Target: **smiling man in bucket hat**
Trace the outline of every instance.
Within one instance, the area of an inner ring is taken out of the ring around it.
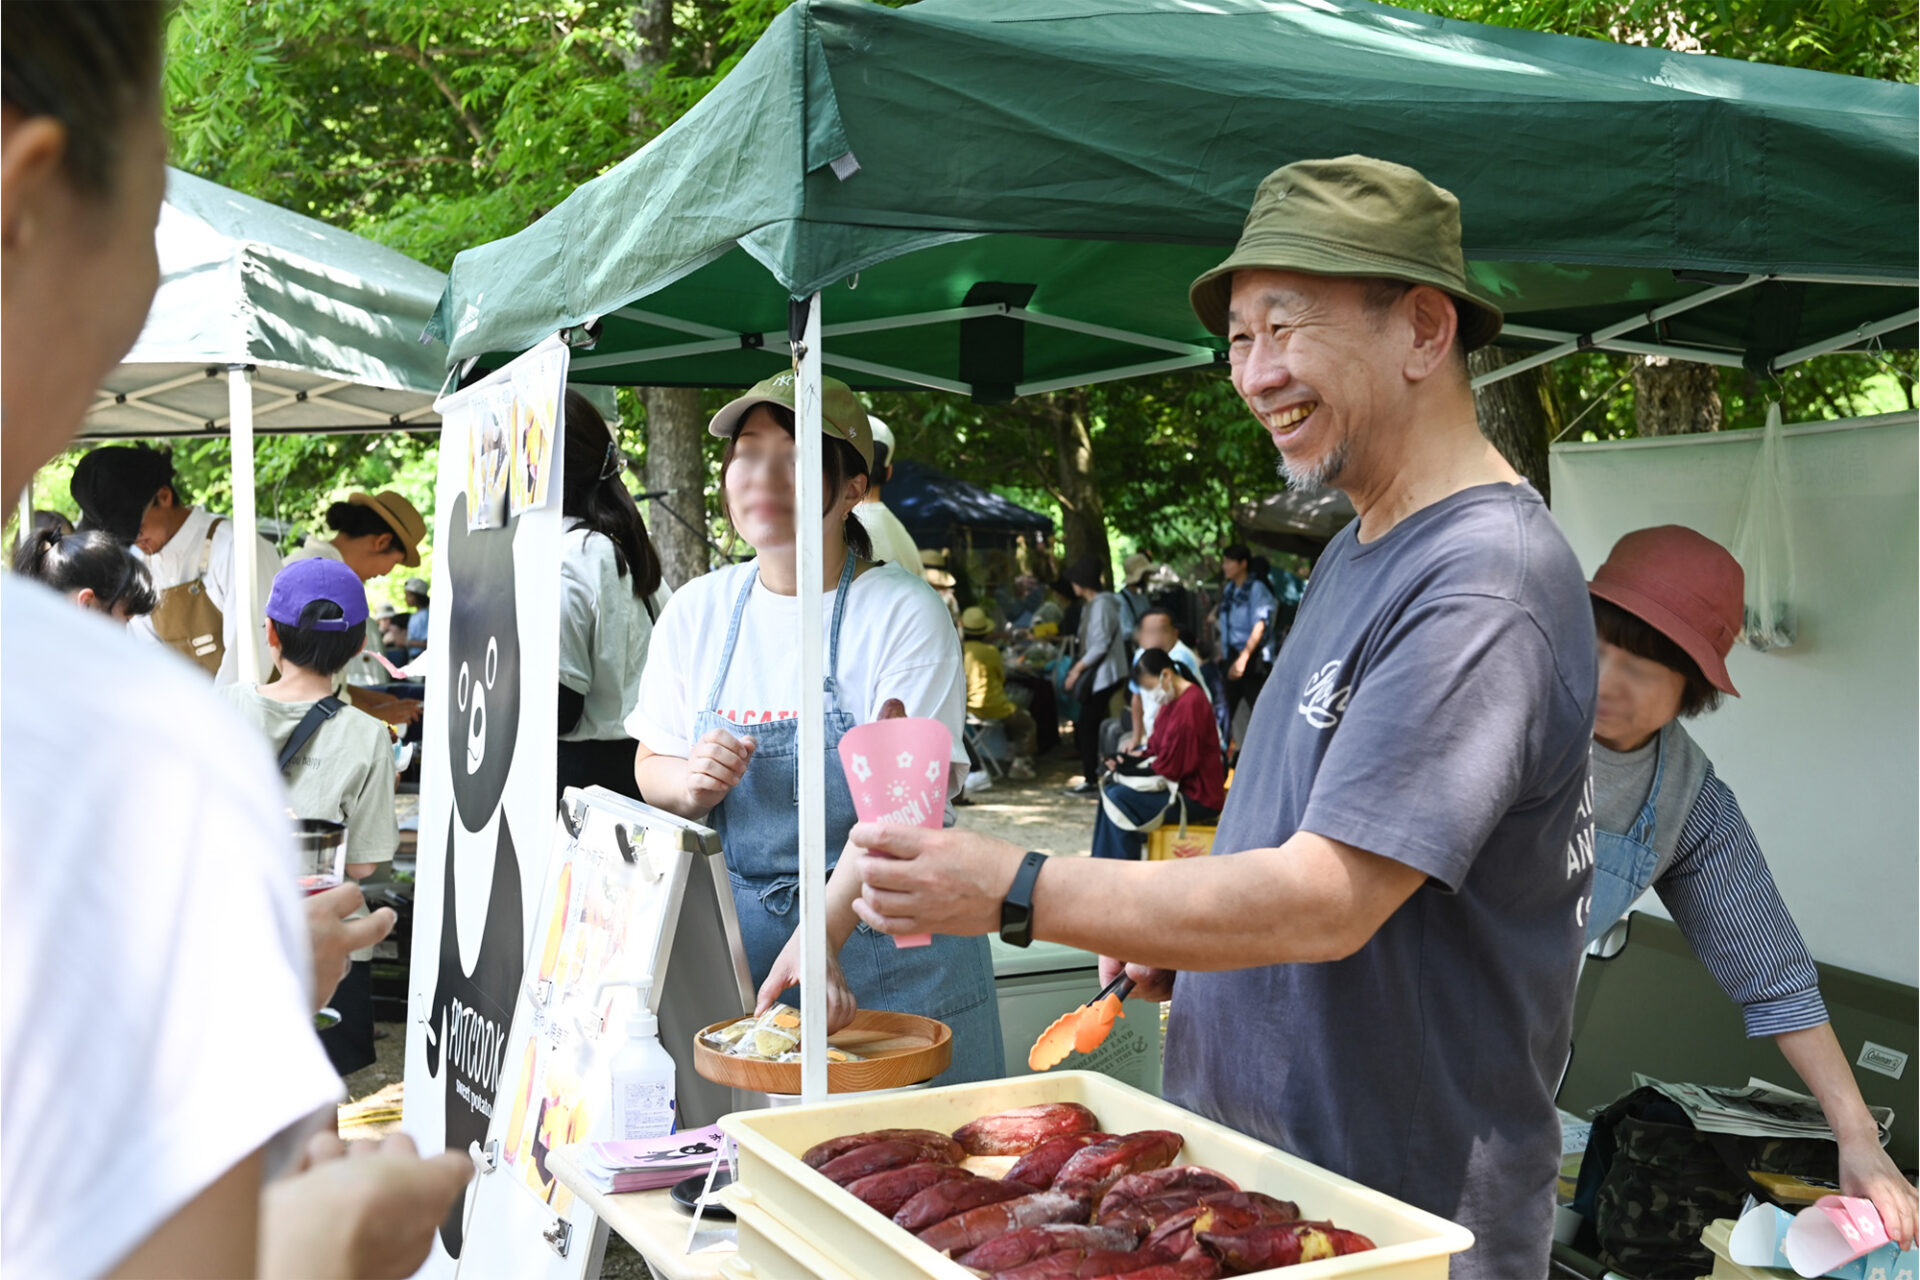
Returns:
[[[1477,1243],[1452,1264],[1455,1277],[1545,1275],[1560,1137],[1552,1095],[1564,1062],[1591,867],[1586,781],[1595,684],[1594,636],[1583,574],[1540,498],[1479,434],[1462,351],[1496,333],[1501,313],[1465,277],[1456,200],[1408,167],[1355,156],[1290,164],[1262,182],[1235,252],[1192,286],[1196,313],[1229,340],[1233,382],[1297,479],[1346,491],[1361,517],[1331,542],[1254,714],[1213,850],[1234,856],[1147,863],[1041,858],[975,833],[861,826],[864,919],[891,932],[979,933],[995,927],[1101,952],[1106,977],[1126,960],[1140,996],[1162,1000],[1178,985],[1166,1046],[1167,1098],[1472,1229]]]

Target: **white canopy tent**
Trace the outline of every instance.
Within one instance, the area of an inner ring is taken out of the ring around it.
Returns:
[[[438,430],[440,420],[432,406],[443,376],[443,350],[419,339],[445,284],[444,275],[389,248],[180,171],[171,170],[156,233],[162,280],[141,335],[126,359],[107,376],[79,437],[82,442],[227,433],[232,439],[234,522],[245,531],[257,527],[254,481],[254,434]],[[243,614],[257,615],[254,539],[241,536],[235,540],[235,584]],[[238,627],[242,671],[258,662],[256,631]]]

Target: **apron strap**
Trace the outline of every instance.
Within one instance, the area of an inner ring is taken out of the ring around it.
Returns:
[[[749,565],[742,588],[737,597],[732,612],[729,627],[720,660],[711,686],[706,697],[703,711],[715,712],[724,685],[724,681],[736,648],[741,622],[758,573],[756,560]]]
[[[1656,823],[1656,806],[1663,782],[1665,759],[1665,728],[1656,737],[1656,768],[1647,798],[1627,835],[1628,839],[1650,846],[1654,840]]]
[[[828,668],[824,683],[824,689],[827,704],[825,710],[829,713],[838,712],[837,659],[842,622],[855,570],[855,557],[850,548],[846,554],[842,572],[836,593],[836,600],[830,633]]]

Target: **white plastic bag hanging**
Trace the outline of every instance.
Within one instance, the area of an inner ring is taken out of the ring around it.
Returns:
[[[1796,633],[1793,550],[1780,405],[1776,402],[1769,407],[1761,447],[1752,469],[1744,496],[1732,550],[1745,573],[1745,626],[1741,639],[1751,647],[1763,652],[1792,646]]]

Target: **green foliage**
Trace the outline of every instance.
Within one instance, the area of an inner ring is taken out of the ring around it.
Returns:
[[[166,93],[176,161],[189,170],[390,245],[444,270],[461,248],[517,232],[679,118],[726,74],[790,0],[180,0],[170,30]],[[1209,552],[1228,531],[1234,506],[1276,488],[1271,448],[1219,373],[1207,371],[1086,389],[1095,468],[1116,546],[1133,545],[1175,562]],[[1443,16],[1911,82],[1916,78],[1915,0],[1410,0],[1411,6]],[[1053,416],[1064,402],[1047,396],[989,409],[933,392],[875,396],[875,407],[901,435],[902,452],[1043,510],[1058,508]],[[337,490],[391,484],[431,509],[432,437],[263,438],[258,448],[262,514],[309,525]],[[1758,426],[1768,397],[1781,396],[1788,420],[1884,411],[1912,405],[1914,359],[1907,354],[1821,358],[1764,383],[1733,369],[1720,376],[1728,426]],[[1595,354],[1562,361],[1549,370],[1567,438],[1632,435],[1634,405],[1625,357]],[[216,505],[223,491],[224,441],[181,445],[183,470]],[[622,394],[623,440],[636,465],[644,455],[644,413],[636,396]],[[58,462],[47,477],[65,498]]]

